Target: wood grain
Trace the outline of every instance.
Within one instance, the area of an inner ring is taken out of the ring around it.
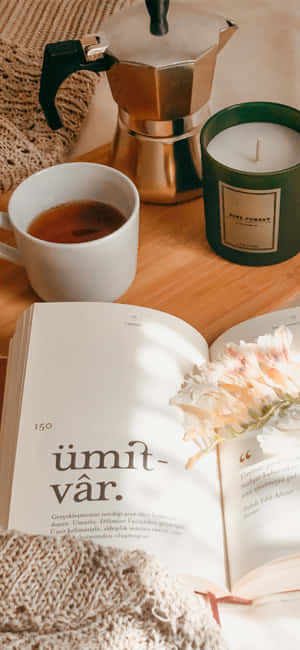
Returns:
[[[217,256],[210,248],[206,240],[203,204],[202,198],[187,203],[170,206],[144,204],[141,208],[140,242],[138,268],[135,281],[119,302],[145,306],[162,310],[182,318],[198,329],[210,343],[225,329],[247,318],[281,307],[300,291],[300,255],[278,265],[258,268],[235,265]],[[0,352],[7,353],[9,340],[14,331],[16,319],[27,306],[39,299],[30,287],[24,269],[0,259]],[[109,147],[105,146],[82,156],[78,160],[107,163],[109,159]],[[11,243],[12,235],[0,229],[0,240]],[[9,194],[0,196],[0,209],[6,210]]]

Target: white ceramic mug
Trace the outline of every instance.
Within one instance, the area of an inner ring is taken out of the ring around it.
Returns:
[[[67,163],[50,167],[34,174],[21,183],[13,193],[9,201],[8,214],[0,212],[0,226],[13,230],[16,238],[17,248],[0,243],[0,257],[24,266],[32,287],[41,298],[47,301],[114,301],[126,291],[135,277],[137,260],[139,220],[139,194],[133,182],[122,173],[108,166],[91,163]],[[74,244],[61,244],[41,240],[30,235],[26,230],[37,215],[50,208],[63,203],[78,200],[92,200],[108,203],[119,209],[126,219],[125,223],[112,233],[102,238]]]

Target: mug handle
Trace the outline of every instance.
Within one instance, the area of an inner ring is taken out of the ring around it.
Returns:
[[[20,253],[18,249],[12,246],[0,242],[0,258],[10,261],[16,264],[22,264],[21,259]],[[13,229],[9,221],[8,214],[5,212],[0,212],[0,227],[9,230],[13,230]]]

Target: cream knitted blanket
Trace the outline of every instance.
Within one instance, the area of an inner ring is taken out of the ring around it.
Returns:
[[[38,99],[43,50],[46,43],[80,37],[85,33],[95,32],[106,14],[114,12],[131,3],[133,0],[0,0],[0,191],[8,191],[32,173],[40,169],[63,161],[67,153],[78,136],[98,79],[95,73],[84,71],[74,74],[65,81],[58,93],[57,104],[64,120],[64,127],[55,133],[51,131],[40,108]]]
[[[71,537],[33,536],[12,532],[0,534],[0,649],[5,650],[227,650],[219,628],[204,606],[199,596],[187,594],[182,584],[168,575],[157,563],[154,558],[141,551],[125,552],[96,545],[88,541]]]

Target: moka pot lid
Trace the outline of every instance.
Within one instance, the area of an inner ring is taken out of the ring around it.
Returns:
[[[101,27],[109,43],[108,52],[121,63],[129,63],[160,68],[197,60],[214,48],[219,47],[220,33],[226,31],[232,24],[221,16],[205,13],[200,9],[198,4],[183,1],[175,3],[171,0],[167,18],[169,27],[168,32],[161,36],[153,35],[150,30],[150,18],[144,3],[133,6],[106,19]]]

